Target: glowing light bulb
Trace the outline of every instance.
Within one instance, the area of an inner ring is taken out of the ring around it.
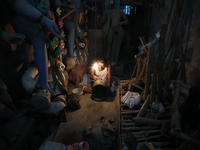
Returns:
[[[96,63],[94,63],[93,68],[93,69],[97,70],[95,69],[98,69],[98,64]]]

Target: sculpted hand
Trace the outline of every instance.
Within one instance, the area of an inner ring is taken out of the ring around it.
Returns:
[[[64,38],[63,37],[59,35],[59,30],[57,25],[54,21],[47,18],[48,17],[43,16],[41,20],[40,24],[46,27],[52,34],[56,36],[60,39],[63,40]]]
[[[5,40],[10,43],[18,44],[18,45],[25,41],[25,36],[23,34],[19,33],[12,33],[12,34],[5,32],[3,32],[0,36]]]

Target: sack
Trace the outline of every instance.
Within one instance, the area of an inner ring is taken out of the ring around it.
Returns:
[[[125,104],[127,104],[127,105],[129,108],[133,108],[133,106],[139,104],[142,98],[139,93],[136,92],[132,92],[128,91],[125,95],[121,97],[121,102]]]

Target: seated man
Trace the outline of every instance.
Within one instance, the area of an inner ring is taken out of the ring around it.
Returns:
[[[111,75],[111,68],[109,64],[108,63],[106,58],[99,58],[97,61],[96,65],[95,63],[91,71],[90,78],[95,81],[98,79],[102,79],[102,80],[106,81],[108,87],[110,87]]]
[[[98,80],[102,80],[105,81],[106,85],[107,90],[108,88],[109,93],[107,93],[111,96],[115,96],[113,95],[115,94],[111,94],[114,89],[114,92],[112,93],[115,93],[116,87],[117,89],[119,83],[119,79],[116,77],[111,77],[111,67],[108,62],[106,58],[99,58],[93,66],[90,75],[86,74],[83,76],[83,80],[79,85],[79,87],[82,87],[83,91],[87,93],[91,93],[92,91],[92,87],[94,82]]]
[[[90,75],[90,79],[94,80],[94,82],[99,79],[103,80],[105,81],[107,85],[108,93],[111,96],[115,96],[116,89],[118,88],[119,80],[120,79],[114,76],[111,77],[111,67],[107,61],[107,59],[105,58],[101,58],[99,59],[98,59],[96,64],[94,65]]]
[[[107,60],[106,58],[99,58],[98,60],[97,58],[97,63],[95,63],[91,71],[90,78],[90,79],[94,81],[94,83],[92,85],[92,94],[91,99],[99,101],[104,100],[106,100],[108,97],[108,93],[110,86],[111,74],[110,69],[110,65],[108,65]]]
[[[110,69],[110,65],[107,65],[107,59],[105,58],[101,58],[97,60],[97,64],[96,62],[93,66],[90,74],[86,74],[86,72],[83,76],[83,77],[82,81],[78,84],[79,87],[83,89],[83,91],[87,93],[91,93],[92,91],[92,86],[93,82],[94,82],[99,79],[101,79],[105,81],[106,83],[106,85],[109,89],[110,85],[111,76]]]

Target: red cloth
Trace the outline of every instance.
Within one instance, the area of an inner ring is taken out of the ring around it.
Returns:
[[[90,148],[90,147],[87,141],[82,141],[84,142],[78,142],[68,146],[67,145],[67,149],[65,150],[89,150]]]
[[[10,23],[9,23],[5,25],[5,30],[7,33],[11,33],[9,34],[15,33],[15,31],[13,27]],[[17,48],[17,44],[10,43],[10,44],[12,51],[15,51]]]

